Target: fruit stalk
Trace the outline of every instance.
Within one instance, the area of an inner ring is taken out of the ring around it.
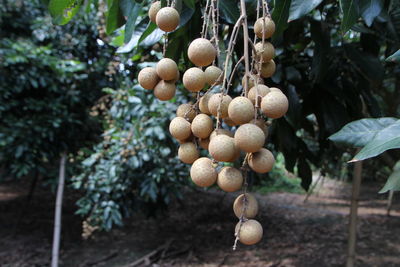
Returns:
[[[245,2],[244,0],[241,0],[241,16],[243,17],[243,21],[242,25],[243,27],[244,41],[244,47],[245,67],[245,73],[246,77],[244,85],[245,95],[246,98],[249,89],[248,87],[249,67],[249,51],[248,44],[249,36],[248,32],[247,15],[246,11]]]

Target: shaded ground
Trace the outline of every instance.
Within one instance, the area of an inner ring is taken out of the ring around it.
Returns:
[[[277,193],[257,196],[261,207],[258,219],[263,225],[265,233],[263,240],[259,245],[248,247],[240,245],[237,251],[232,252],[234,226],[237,222],[231,209],[235,194],[226,195],[215,190],[200,192],[187,191],[184,203],[176,203],[171,206],[169,213],[154,218],[134,217],[127,221],[125,228],[115,229],[109,233],[100,233],[85,242],[81,238],[81,219],[73,214],[75,208],[74,198],[67,189],[63,215],[63,226],[61,258],[62,266],[128,266],[144,255],[168,244],[167,248],[158,253],[153,266],[343,266],[347,242],[347,219],[349,192],[349,185],[326,180],[321,190],[310,198],[306,204],[303,203],[304,195]],[[25,202],[26,186],[10,184],[0,186],[0,266],[47,266],[50,260],[54,195],[42,190],[38,190],[28,210],[24,213],[16,231],[15,226]],[[357,258],[358,266],[400,266],[400,239],[400,202],[395,200],[391,218],[387,217],[385,195],[378,195],[379,185],[364,184],[361,196],[360,220],[358,233]]]

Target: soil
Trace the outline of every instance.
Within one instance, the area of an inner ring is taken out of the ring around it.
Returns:
[[[272,193],[265,195],[256,195],[261,208],[257,220],[261,222],[264,228],[264,238],[257,246],[246,246],[239,244],[236,251],[231,251],[234,240],[233,231],[237,220],[234,216],[231,206],[236,194],[225,194],[217,190],[197,191],[187,189],[183,202],[173,202],[167,212],[150,218],[138,214],[125,221],[125,226],[116,228],[109,232],[94,233],[88,241],[81,238],[82,218],[74,214],[75,209],[76,193],[70,190],[66,190],[63,213],[63,224],[60,266],[224,266],[343,266],[346,259],[348,214],[349,210],[350,185],[326,179],[321,187],[303,204],[305,195],[286,193]],[[26,200],[29,183],[13,183],[0,185],[0,266],[50,266],[55,194],[50,192],[48,188],[38,188],[28,206]],[[400,204],[395,195],[391,216],[386,215],[386,195],[379,195],[380,184],[365,183],[362,187],[359,214],[357,253],[357,266],[400,266],[400,226]],[[134,265],[135,261],[150,253],[153,253],[138,265]]]

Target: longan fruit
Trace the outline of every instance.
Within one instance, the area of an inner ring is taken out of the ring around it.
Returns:
[[[218,174],[216,170],[213,166],[212,160],[208,158],[204,157],[197,159],[193,164],[190,170],[190,175],[192,180],[197,186],[202,187],[207,187],[213,185],[216,181]]]
[[[157,63],[156,68],[157,73],[159,77],[163,80],[167,81],[176,79],[176,77],[178,69],[177,65],[174,60],[167,58],[163,58]]]
[[[179,140],[184,140],[190,137],[192,133],[191,128],[191,124],[183,118],[181,117],[177,117],[172,120],[171,121],[169,127],[169,131],[173,137]]]
[[[213,122],[211,118],[208,115],[204,114],[198,114],[193,120],[191,125],[191,129],[194,135],[202,139],[208,138],[213,130]]]
[[[206,81],[207,84],[211,86],[215,84],[216,85],[221,84],[223,79],[222,75],[222,70],[219,68],[215,66],[208,66],[204,72]]]
[[[195,144],[191,142],[189,142],[181,144],[178,150],[178,156],[181,161],[188,164],[192,164],[193,162],[199,158],[199,152]]]
[[[231,120],[238,124],[243,124],[249,122],[254,116],[254,107],[252,103],[249,99],[245,97],[239,96],[240,97],[235,97],[230,103],[228,107],[228,115]]]
[[[239,159],[241,154],[241,150],[235,145],[235,152],[232,158],[226,162],[234,162]]]
[[[167,80],[174,83],[178,81],[180,78],[180,73],[178,69],[177,69],[175,78],[171,80]]]
[[[247,96],[254,105],[255,103],[255,101],[257,93],[258,93],[258,102],[257,100],[258,106],[260,106],[262,98],[270,92],[270,90],[268,86],[261,84],[258,85],[253,87],[252,87],[249,91]]]
[[[181,117],[190,120],[188,121],[192,121],[196,115],[196,112],[192,105],[187,103],[185,104],[181,104],[178,108],[176,112],[177,117]]]
[[[188,56],[190,61],[194,64],[199,67],[206,66],[210,65],[215,59],[217,52],[215,48],[210,41],[204,38],[197,38],[189,45],[188,52]]]
[[[264,82],[262,78],[255,76],[257,75],[251,74],[248,79],[248,88],[251,88],[255,86],[256,84],[256,80],[258,85],[263,84],[264,84]],[[245,87],[244,81],[246,76],[243,76],[242,81],[242,87]]]
[[[141,86],[145,89],[149,90],[153,90],[155,86],[156,86],[160,79],[158,76],[158,75],[155,68],[151,67],[146,67],[141,70],[138,75],[138,81]]]
[[[236,150],[235,151],[235,146],[234,139],[228,136],[224,135],[218,135],[210,139],[209,147],[208,148],[209,152],[214,159],[221,162],[226,162],[230,160],[234,157]]]
[[[218,186],[224,191],[227,192],[234,192],[242,188],[243,180],[244,180],[241,171],[233,167],[223,167],[218,174],[217,181]]]
[[[237,124],[232,120],[228,117],[226,117],[225,119],[224,117],[224,122],[229,126],[234,127],[232,126],[237,126]]]
[[[262,39],[264,35],[265,40],[266,39],[270,38],[273,34],[275,31],[275,24],[271,18],[266,17],[264,18],[260,18],[255,22],[254,27],[254,31],[257,36],[258,37]],[[263,33],[263,23],[264,25],[264,34]]]
[[[159,100],[166,101],[172,99],[175,95],[176,91],[176,87],[174,83],[162,80],[158,82],[154,89],[154,94]]]
[[[280,89],[275,87],[271,87],[270,90],[272,92],[278,92],[283,93]]]
[[[225,95],[222,97],[222,101],[221,103],[221,98],[222,94],[221,93],[217,93],[217,94],[212,95],[208,103],[208,108],[211,114],[215,116],[216,118],[218,115],[218,109],[220,105],[220,118],[224,118],[228,117],[228,107],[232,99],[229,95]]]
[[[209,93],[202,96],[199,101],[199,108],[202,113],[209,115],[211,115],[211,113],[208,108],[209,99],[211,98],[213,94]]]
[[[192,92],[197,92],[203,89],[205,85],[206,81],[206,77],[204,73],[201,69],[196,67],[191,67],[193,68],[190,68],[184,73],[183,78],[183,83],[185,88]]]
[[[204,139],[199,139],[199,143],[200,147],[206,150],[208,150],[209,145],[210,141],[210,139],[208,138]]]
[[[268,128],[266,123],[264,119],[260,118],[258,119],[254,119],[249,123],[257,125],[264,133],[266,139],[268,136]]]
[[[244,215],[244,217],[249,219],[253,218],[257,215],[258,211],[258,203],[256,199],[252,194],[246,193],[246,202],[247,200],[246,210],[243,215]],[[240,194],[235,200],[233,206],[233,210],[237,218],[240,218],[242,214],[243,210],[243,208],[244,194]]]
[[[244,221],[240,227],[240,222],[238,223],[235,228],[235,233],[237,233],[240,242],[245,245],[253,245],[257,243],[262,239],[263,235],[263,230],[262,226],[258,221],[252,219],[250,220]]]
[[[159,10],[156,15],[156,23],[158,27],[162,30],[166,32],[171,32],[175,30],[179,24],[180,20],[180,16],[177,10],[171,7],[164,7]]]
[[[263,46],[262,42],[258,42],[255,46],[255,51],[256,49],[257,56],[262,57],[263,61],[264,62],[268,62],[272,59],[273,59],[275,55],[275,51],[274,46],[270,43],[265,41]]]
[[[158,12],[161,8],[161,1],[157,1],[153,3],[152,3],[149,9],[148,14],[149,17],[152,22],[156,23],[156,16]]]
[[[262,148],[265,142],[265,136],[262,130],[257,126],[253,124],[248,123],[240,126],[236,131],[234,137],[235,143],[237,147],[244,151],[248,153],[256,152]]]
[[[275,159],[273,155],[268,149],[264,148],[263,148],[258,151],[259,152],[252,153],[250,154],[248,163],[251,169],[256,172],[259,173],[266,173],[272,170],[273,167],[275,163]]]
[[[260,73],[263,78],[268,78],[272,77],[276,70],[276,65],[273,59],[270,59],[272,60],[266,62],[262,64]]]
[[[214,137],[218,135],[225,135],[233,138],[234,136],[234,135],[231,131],[221,128],[220,129],[216,129],[211,133],[209,139],[210,137],[210,140]]]
[[[283,93],[275,91],[273,91],[264,96],[261,103],[261,109],[266,116],[270,118],[276,119],[281,117],[285,115],[288,109],[288,107],[289,103],[287,98]]]

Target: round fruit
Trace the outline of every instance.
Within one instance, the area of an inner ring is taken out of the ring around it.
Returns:
[[[155,23],[156,21],[156,16],[158,12],[161,8],[161,2],[159,1],[155,1],[157,2],[152,3],[149,9],[148,14],[149,17],[151,21]]]
[[[241,150],[235,145],[235,152],[232,158],[226,162],[234,162],[239,159],[241,154]]]
[[[257,78],[257,76],[253,74],[252,73],[248,79],[248,88],[252,88],[253,87],[256,85],[256,81],[258,80],[257,84],[264,84],[264,82],[262,78]],[[242,81],[242,87],[245,87],[244,82],[246,76],[243,76]]]
[[[202,187],[206,187],[210,186],[214,184],[217,178],[218,173],[217,172],[213,166],[212,160],[208,158],[204,157],[197,159],[193,164],[190,170],[190,175],[193,182],[198,186]]]
[[[188,121],[192,121],[196,115],[196,111],[195,110],[191,104],[181,104],[178,108],[176,112],[177,117],[181,117],[190,120]]]
[[[208,138],[204,139],[200,139],[199,142],[200,147],[201,147],[206,150],[208,150],[209,144],[210,143],[210,139]]]
[[[271,37],[275,31],[275,24],[271,18],[266,17],[264,18],[260,18],[255,22],[254,27],[254,31],[257,36],[258,37],[262,39],[264,35],[264,38],[266,39]]]
[[[254,171],[258,173],[266,173],[272,170],[273,167],[275,163],[275,159],[273,155],[268,149],[263,148],[258,151],[259,152],[252,153],[249,157],[249,161],[248,161],[250,168]]]
[[[263,97],[269,93],[270,91],[269,87],[262,84],[259,84],[259,85],[252,87],[249,91],[247,96],[254,105],[255,103],[255,101],[257,93],[258,93],[258,106],[260,106],[262,98]]]
[[[239,240],[242,244],[247,245],[253,245],[257,243],[262,239],[263,235],[263,229],[261,225],[258,221],[252,219],[250,220],[244,221],[240,227],[240,222],[236,225],[235,229],[235,233],[237,233],[239,238]]]
[[[212,45],[210,41],[204,38],[197,38],[189,45],[188,52],[188,56],[191,62],[197,66],[201,67],[210,65],[215,59],[217,52],[213,45]]]
[[[228,107],[228,115],[231,120],[238,124],[243,124],[249,122],[254,116],[254,107],[252,103],[249,99],[245,97],[240,96],[235,98],[234,98],[230,103]]]
[[[268,128],[266,124],[265,120],[260,118],[261,119],[255,119],[257,120],[253,119],[253,120],[249,122],[252,124],[254,124],[257,125],[264,133],[266,139],[268,136]]]
[[[194,67],[189,69],[184,73],[183,78],[183,83],[186,89],[187,89],[192,92],[197,92],[201,90],[205,86],[206,78],[204,73],[200,68]]]
[[[225,119],[224,117],[224,122],[229,126],[234,127],[232,126],[237,126],[237,124],[232,120],[228,117],[226,117]]]
[[[222,162],[227,162],[233,158],[236,152],[235,147],[234,139],[228,136],[224,135],[218,135],[210,139],[210,141],[208,149],[212,157],[216,160]]]
[[[180,18],[179,14],[176,9],[175,9],[171,7],[165,7],[160,9],[157,13],[156,18],[156,23],[158,27],[162,30],[166,32],[171,32],[175,30],[179,24],[180,20]]]
[[[262,148],[265,142],[265,136],[262,130],[257,126],[256,125],[247,123],[240,126],[235,133],[234,137],[236,146],[242,150],[248,153],[256,152]]]
[[[211,114],[215,116],[216,118],[218,115],[218,111],[220,105],[220,118],[224,118],[228,117],[228,107],[232,99],[229,95],[224,95],[223,98],[221,93],[217,93],[217,94],[212,95],[208,103],[208,108]],[[222,101],[221,103],[221,99],[222,97]]]
[[[262,43],[263,42],[259,42],[255,45],[256,53],[257,51],[257,56],[262,57],[264,63],[265,62],[269,62],[275,55],[275,50],[272,44],[268,42],[264,42],[264,46]]]
[[[271,59],[271,60],[267,62],[262,64],[261,69],[261,73],[260,73],[263,78],[267,78],[272,77],[276,70],[276,65],[274,61],[274,60]]]
[[[195,144],[191,142],[187,142],[189,143],[185,143],[181,144],[178,150],[178,156],[181,161],[188,164],[192,164],[193,162],[199,158],[199,153]]]
[[[241,171],[233,167],[223,167],[220,171],[217,178],[217,183],[218,185],[223,191],[228,192],[234,192],[240,189],[241,189],[243,182],[243,177]]]
[[[158,82],[154,89],[154,94],[159,100],[166,101],[172,99],[175,95],[176,91],[176,87],[174,83],[162,80]]]
[[[171,121],[169,126],[169,130],[172,136],[179,140],[184,140],[190,137],[192,133],[191,130],[191,124],[183,118],[181,117],[176,117]]]
[[[281,90],[275,87],[271,87],[270,90],[272,92],[278,92],[283,93]]]
[[[209,112],[208,106],[209,100],[213,94],[209,93],[202,96],[199,101],[199,108],[202,113],[209,115],[211,115],[210,110]]]
[[[171,59],[167,58],[163,58],[157,63],[156,68],[157,73],[160,78],[167,81],[176,79],[177,71],[178,71],[177,64]]]
[[[171,80],[167,80],[174,83],[178,81],[180,78],[180,74],[178,69],[177,69],[175,78]]]
[[[219,68],[215,66],[208,66],[204,72],[205,74],[206,83],[211,86],[215,84],[216,85],[221,84],[223,78],[221,74],[222,74],[222,70]]]
[[[192,122],[191,129],[193,133],[195,136],[203,139],[208,138],[213,130],[213,122],[211,118],[208,115],[204,114],[198,114],[193,120]]]
[[[258,203],[256,199],[252,194],[246,193],[246,209],[244,213],[243,213],[244,209],[243,210],[244,198],[244,194],[239,195],[235,200],[233,205],[233,209],[236,216],[236,217],[240,218],[242,214],[242,212],[245,218],[253,218],[257,215],[258,211]]]
[[[160,79],[157,74],[156,69],[151,67],[146,67],[139,72],[138,77],[138,81],[141,86],[145,89],[149,90],[153,90],[155,86],[156,86]]]
[[[269,117],[274,119],[279,118],[285,115],[288,109],[288,105],[289,105],[287,97],[282,93],[280,92],[273,91],[268,94],[264,97],[263,98],[261,104],[261,109],[265,115]]]
[[[224,129],[220,128],[215,130],[211,133],[209,139],[210,137],[210,140],[214,137],[218,135],[225,135],[233,138],[234,136],[234,135],[231,131]]]

